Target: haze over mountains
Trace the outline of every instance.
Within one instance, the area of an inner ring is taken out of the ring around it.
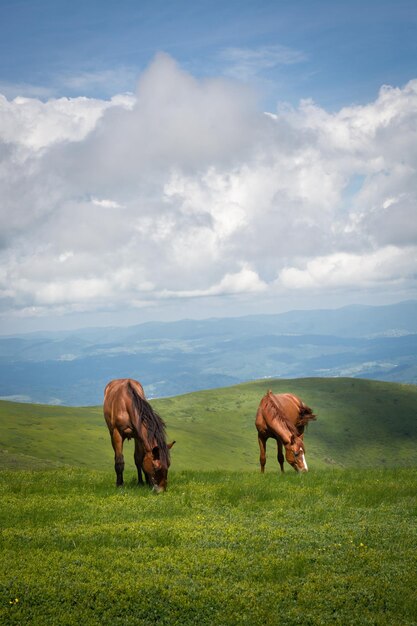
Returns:
[[[417,300],[386,306],[352,306],[332,310],[295,311],[274,315],[259,315],[237,318],[216,318],[204,320],[185,320],[167,323],[147,323],[129,327],[88,328],[65,332],[42,332],[0,338],[0,397],[24,401],[72,405],[96,405],[102,403],[104,385],[112,378],[129,376],[141,380],[148,397],[171,396],[197,390],[219,387],[265,377],[279,377],[283,378],[347,376],[417,384]]]

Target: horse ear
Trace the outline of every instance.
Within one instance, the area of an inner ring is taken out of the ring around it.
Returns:
[[[159,460],[160,457],[159,452],[159,448],[160,447],[156,446],[152,449],[152,456],[154,460]]]
[[[296,438],[294,434],[291,435],[291,439],[290,442],[292,446],[295,442],[295,441]]]
[[[168,449],[171,449],[176,442],[175,440],[173,441],[172,442],[167,444]]]

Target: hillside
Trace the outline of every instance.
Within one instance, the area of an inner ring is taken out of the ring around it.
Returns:
[[[295,311],[282,314],[200,320],[185,320],[168,323],[149,323],[123,328],[90,328],[67,332],[46,332],[0,338],[0,397],[11,400],[69,405],[96,405],[100,403],[104,386],[110,379],[127,376],[139,379],[145,385],[149,397],[168,397],[195,391],[240,383],[261,378],[350,377],[417,384],[417,302],[410,301],[388,306],[354,306],[333,310]]]
[[[259,453],[254,418],[257,406],[263,394],[270,388],[276,392],[292,391],[315,409],[319,419],[310,425],[306,434],[307,458],[310,469],[330,467],[404,467],[417,465],[417,386],[345,378],[341,379],[304,379],[260,381],[151,401],[167,423],[169,437],[178,441],[172,452],[172,468],[176,470],[192,469],[199,470],[223,469],[232,470],[257,470]],[[33,468],[57,466],[64,464],[113,471],[113,456],[108,433],[103,419],[101,406],[80,408],[25,404],[2,401],[0,405],[0,468]],[[134,475],[133,442],[125,442],[126,476]],[[277,471],[274,441],[269,441],[267,471]]]

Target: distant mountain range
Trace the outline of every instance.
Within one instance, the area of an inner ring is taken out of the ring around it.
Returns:
[[[346,376],[417,384],[417,300],[387,306],[351,306],[333,310],[293,311],[275,315],[259,315],[236,318],[216,318],[204,320],[184,320],[168,323],[147,323],[129,327],[86,328],[67,332],[41,332],[0,338],[0,397],[24,401],[72,405],[96,405],[101,403],[105,384],[114,377],[128,377],[140,379],[149,397],[165,397],[203,389],[214,388],[266,377],[282,378]]]

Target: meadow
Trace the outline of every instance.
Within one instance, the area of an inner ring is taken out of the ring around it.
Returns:
[[[172,472],[169,491],[160,497],[131,483],[119,491],[111,485],[113,476],[106,472],[72,468],[33,472],[0,472],[2,543],[0,623],[5,624],[73,625],[78,624],[138,624],[195,625],[360,624],[400,625],[416,623],[416,506],[417,472],[413,470],[320,470],[301,477],[292,472],[278,478],[275,472],[264,474],[220,471],[204,472]]]
[[[417,625],[415,540],[417,533],[416,387],[356,380],[303,380],[295,381],[265,381],[156,401],[156,406],[168,423],[169,435],[178,441],[173,449],[168,491],[158,497],[146,488],[137,487],[131,449],[127,447],[126,485],[116,490],[111,448],[99,407],[78,409],[2,403],[0,407],[1,441],[0,506],[2,547],[0,559],[0,624],[76,625],[227,625],[332,624]],[[261,395],[269,386],[278,391],[289,386],[318,412],[318,422],[310,424],[306,437],[310,473],[299,476],[288,466],[284,475],[279,474],[273,445],[264,476],[259,473],[254,411]]]
[[[308,463],[311,470],[329,467],[351,468],[398,467],[417,466],[417,386],[347,378],[310,378],[306,379],[270,379],[150,401],[166,422],[168,438],[177,442],[172,451],[172,468],[176,470],[210,470],[215,469],[256,471],[259,466],[259,451],[254,421],[260,399],[269,388],[278,393],[288,391],[298,395],[313,408],[318,417],[317,421],[310,424],[305,437]],[[27,469],[67,465],[106,470],[113,467],[113,453],[101,406],[91,407],[71,407],[16,403],[0,401],[0,468]],[[126,469],[134,471],[132,442],[125,442]],[[270,453],[267,468],[276,464],[274,443],[270,440],[268,447]]]

